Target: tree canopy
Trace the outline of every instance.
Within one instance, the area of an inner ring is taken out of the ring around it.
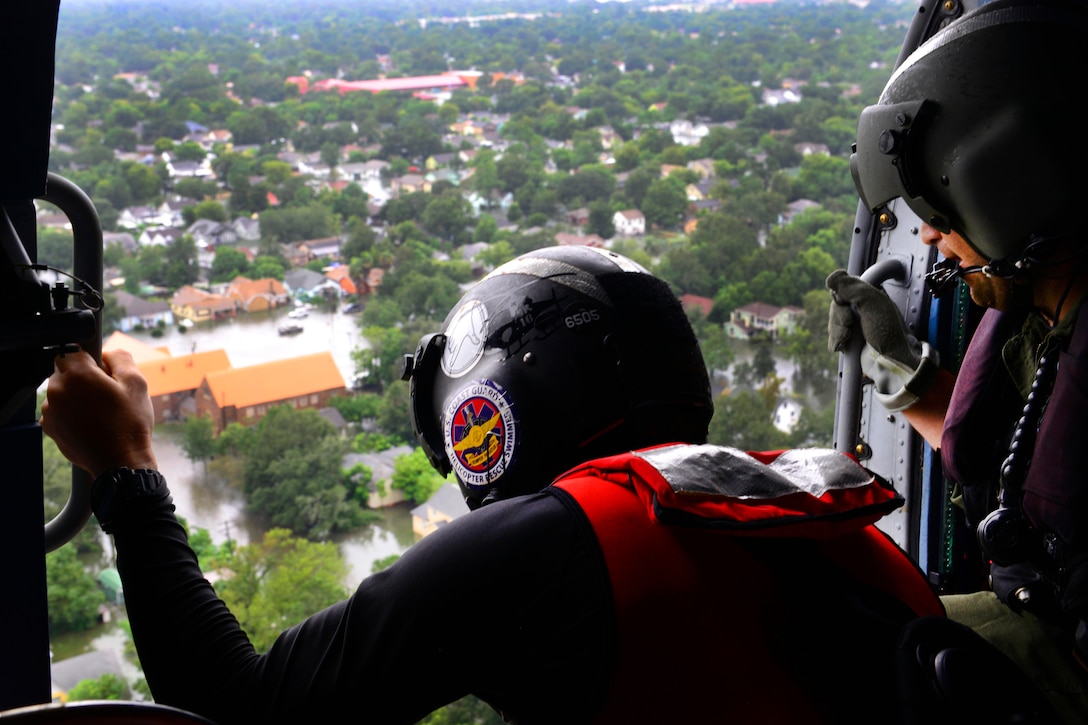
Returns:
[[[282,630],[298,623],[308,616],[347,597],[348,593],[344,585],[347,567],[334,543],[314,543],[292,535],[286,529],[273,529],[266,532],[262,540],[239,548],[233,553],[213,562],[217,567],[231,573],[216,582],[216,591],[234,614],[258,651],[265,652]]]
[[[349,530],[364,522],[363,512],[358,503],[350,497],[340,465],[344,447],[333,425],[312,409],[297,410],[288,405],[274,406],[258,423],[244,465],[244,489],[249,507],[269,517],[273,526],[286,528],[298,535],[321,541],[333,532]]]

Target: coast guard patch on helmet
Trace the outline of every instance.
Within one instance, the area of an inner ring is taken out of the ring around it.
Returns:
[[[462,484],[473,487],[484,487],[495,483],[512,463],[517,439],[517,422],[508,396],[502,387],[490,380],[477,380],[463,388],[449,400],[443,415],[443,424],[446,452],[455,474]]]

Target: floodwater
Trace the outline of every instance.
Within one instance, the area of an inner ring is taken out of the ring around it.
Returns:
[[[166,347],[173,356],[223,349],[235,368],[327,350],[331,352],[347,384],[355,377],[351,351],[367,344],[358,327],[358,316],[312,308],[305,318],[292,320],[303,326],[303,333],[286,337],[278,335],[276,327],[287,322],[288,307],[214,323],[202,323],[183,332],[176,326],[169,327],[161,337],[154,337],[148,332],[132,332],[128,335],[155,347]],[[206,469],[203,464],[191,462],[170,435],[157,430],[154,437],[156,455],[160,468],[169,481],[178,515],[185,518],[190,526],[206,529],[217,544],[230,539],[243,545],[261,538],[267,525],[246,510],[240,484],[232,484],[213,460]],[[335,538],[351,570],[346,583],[352,589],[369,574],[374,561],[405,551],[415,541],[408,505],[402,504],[382,511],[382,521]]]
[[[166,347],[173,356],[223,349],[235,368],[324,351],[331,352],[346,382],[350,383],[354,376],[354,365],[351,359],[351,351],[367,345],[358,327],[358,315],[347,315],[315,308],[310,310],[305,318],[292,320],[287,317],[288,307],[275,310],[250,314],[240,313],[238,317],[218,322],[201,323],[184,331],[176,325],[167,327],[162,337],[154,337],[148,332],[132,332],[127,334],[154,347]],[[294,322],[303,326],[303,331],[295,336],[279,336],[276,329],[286,322]]]
[[[288,321],[286,308],[195,327],[182,332],[173,325],[158,338],[145,331],[127,334],[155,347],[166,347],[173,356],[224,349],[234,368],[327,350],[331,352],[347,384],[355,375],[350,352],[367,344],[358,327],[358,316],[314,309],[303,319],[293,320],[303,326],[303,333],[288,337],[278,336],[277,327]],[[226,469],[223,460],[212,460],[207,467],[189,460],[169,432],[159,429],[154,432],[154,446],[159,467],[169,482],[178,515],[186,519],[190,527],[206,529],[217,544],[230,539],[243,545],[260,539],[267,525],[246,510],[240,484]],[[411,526],[410,505],[402,504],[382,510],[380,521],[334,538],[349,568],[345,584],[352,591],[371,572],[374,562],[405,551],[417,540]],[[125,680],[133,683],[141,674],[124,651],[128,637],[117,625],[118,608],[113,608],[114,618],[87,631],[50,638],[56,662],[90,650],[109,650],[117,653]],[[102,534],[107,560],[112,560],[112,539]],[[140,694],[133,693],[133,699],[143,699]]]

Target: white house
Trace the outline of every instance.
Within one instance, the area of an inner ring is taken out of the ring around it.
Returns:
[[[760,302],[754,302],[738,308],[730,314],[730,320],[724,325],[727,337],[741,339],[763,336],[774,339],[794,331],[804,313],[803,309],[792,306],[780,307]]]
[[[778,430],[787,433],[791,433],[799,421],[801,413],[803,409],[801,405],[798,401],[788,398],[780,401],[777,406],[774,413],[773,424]]]
[[[193,202],[188,202],[184,200],[170,200],[162,202],[158,207],[158,223],[164,226],[180,227],[184,225],[183,209]]]
[[[198,219],[191,224],[187,230],[199,247],[211,247],[223,244],[234,244],[238,238],[233,226],[209,219]]]
[[[138,241],[141,246],[169,246],[186,232],[183,230],[170,227],[164,227],[160,228],[149,228],[144,230],[139,236]]]
[[[195,161],[167,160],[165,164],[168,173],[171,178],[214,178],[214,172],[211,166],[211,161],[209,157],[206,157],[199,162]]]
[[[709,127],[705,124],[700,123],[694,124],[690,121],[685,119],[677,120],[670,124],[669,129],[673,139],[677,144],[685,146],[697,146],[709,133]]]
[[[613,217],[613,225],[617,234],[628,236],[640,235],[645,233],[645,218],[641,211],[637,209],[630,209],[616,212]]]
[[[134,229],[158,222],[159,213],[156,208],[149,206],[134,206],[122,209],[118,218],[117,225],[124,228]]]
[[[249,217],[237,217],[231,223],[231,227],[239,240],[252,241],[256,241],[260,239],[260,225],[258,219]]]
[[[802,100],[802,96],[799,91],[792,89],[764,89],[762,96],[763,105],[774,106],[787,103],[798,103]]]

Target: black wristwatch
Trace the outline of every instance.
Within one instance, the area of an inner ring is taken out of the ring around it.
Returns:
[[[167,492],[165,478],[155,469],[133,469],[122,467],[107,471],[96,479],[92,486],[90,496],[91,507],[102,528],[108,533],[118,503],[128,502],[143,498],[147,499],[163,497]]]

